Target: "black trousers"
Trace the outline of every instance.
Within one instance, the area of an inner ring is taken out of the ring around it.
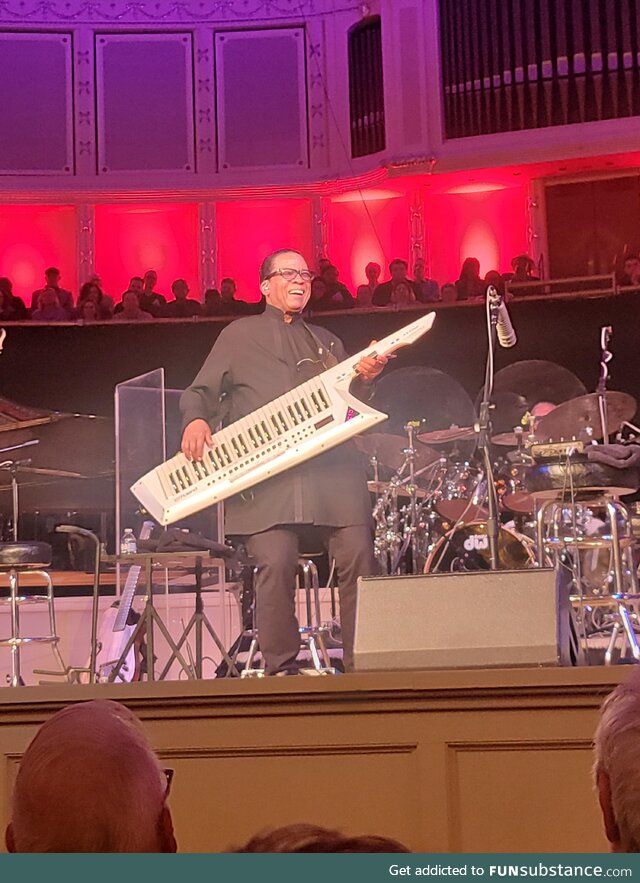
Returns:
[[[300,648],[300,638],[295,611],[295,581],[299,552],[311,551],[306,545],[310,538],[317,545],[324,545],[331,557],[335,559],[337,570],[345,670],[352,670],[358,577],[371,575],[377,572],[377,564],[374,557],[371,530],[368,525],[356,525],[344,527],[312,527],[305,525],[298,528],[294,526],[278,527],[245,538],[247,551],[255,560],[257,570],[254,584],[256,597],[256,620],[260,648],[265,660],[267,673],[272,674],[293,667]],[[300,537],[304,535],[305,547],[300,549]]]

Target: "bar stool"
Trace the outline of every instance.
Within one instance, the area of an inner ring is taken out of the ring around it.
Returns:
[[[11,676],[10,685],[14,687],[23,685],[20,667],[20,649],[23,644],[34,643],[50,643],[56,660],[64,674],[66,670],[58,647],[59,639],[56,628],[54,604],[53,585],[46,568],[50,567],[52,551],[50,544],[39,542],[15,542],[11,543],[0,543],[0,573],[9,574],[9,596],[0,598],[0,602],[11,607],[11,637],[0,639],[0,646],[11,647]],[[49,633],[42,636],[25,636],[20,633],[20,605],[25,604],[37,604],[46,603],[48,608],[49,622]],[[33,594],[21,593],[19,582],[21,576],[28,574],[42,577],[46,587],[46,594]]]
[[[320,590],[318,570],[316,564],[310,556],[304,555],[298,559],[297,588],[304,590],[304,604],[306,615],[306,624],[300,625],[299,629],[302,645],[309,649],[314,669],[318,672],[324,674],[335,674],[336,670],[333,666],[327,649],[326,640],[330,633],[330,628],[322,623],[320,599]]]

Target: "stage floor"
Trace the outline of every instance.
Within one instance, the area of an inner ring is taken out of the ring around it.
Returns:
[[[353,832],[374,832],[397,837],[418,851],[596,852],[606,849],[590,775],[592,738],[602,698],[631,672],[629,666],[616,667],[433,671],[267,679],[180,681],[123,685],[27,687],[0,691],[0,825],[7,819],[11,789],[21,754],[41,722],[68,703],[102,696],[124,702],[142,719],[163,764],[175,768],[171,801],[179,844],[182,851],[219,851],[234,847],[262,828],[301,820],[331,825]]]

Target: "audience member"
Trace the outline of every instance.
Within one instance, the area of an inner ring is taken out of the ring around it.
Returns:
[[[50,267],[45,270],[45,286],[33,292],[30,307],[32,312],[40,308],[40,296],[46,288],[53,289],[56,294],[59,307],[66,312],[66,319],[71,319],[73,312],[73,297],[70,291],[60,287],[61,271],[55,267]]]
[[[457,294],[460,301],[483,297],[486,290],[486,286],[480,275],[480,266],[478,258],[470,257],[465,259],[462,265],[460,276],[456,283]]]
[[[83,310],[84,303],[90,302],[94,303],[96,318],[103,320],[107,320],[112,318],[112,311],[104,298],[102,291],[95,282],[89,281],[81,287],[78,299],[77,308],[77,313],[79,317]]]
[[[124,296],[127,291],[133,291],[137,293],[140,300],[144,290],[144,281],[142,277],[138,276],[134,276],[130,279],[128,287],[122,295],[119,303],[114,306],[114,315],[120,313],[123,309],[123,304]]]
[[[486,295],[486,291],[489,286],[493,286],[499,295],[506,298],[506,285],[503,276],[497,271],[491,270],[484,276],[484,292]]]
[[[539,281],[539,277],[534,275],[535,263],[529,255],[525,254],[518,254],[511,261],[511,266],[514,271],[510,274],[504,274],[503,278],[507,281],[518,283],[524,283],[528,282]]]
[[[640,286],[640,256],[633,254],[629,254],[624,258],[623,273],[619,279],[619,285],[624,286]]]
[[[188,285],[184,279],[175,279],[171,286],[171,289],[174,296],[174,300],[167,303],[163,312],[163,317],[174,318],[185,318],[202,315],[202,305],[194,299],[188,298],[189,289]]]
[[[417,300],[423,303],[431,303],[439,300],[439,287],[436,280],[426,277],[425,272],[425,263],[424,258],[419,257],[415,259],[414,268],[414,279],[413,286],[416,293]]]
[[[167,301],[163,295],[155,291],[155,287],[157,283],[157,274],[155,270],[151,269],[145,272],[143,282],[143,290],[139,298],[141,310],[151,313],[155,317],[162,315]]]
[[[265,307],[265,301],[263,296],[259,301],[250,303],[235,297],[237,291],[237,287],[234,279],[230,277],[226,277],[221,280],[220,286],[221,304],[221,315],[234,316],[254,315],[263,312]]]
[[[379,835],[362,835],[348,836],[336,830],[317,825],[301,823],[285,826],[253,836],[243,847],[233,850],[237,853],[410,853],[409,849],[397,840]]]
[[[317,275],[321,276],[326,268],[332,265],[332,261],[326,257],[321,257],[318,261]]]
[[[412,282],[407,278],[408,262],[402,259],[396,258],[389,265],[390,279],[378,285],[373,294],[372,303],[376,306],[387,306],[391,301],[394,285],[400,282],[408,283],[417,299],[419,293]]]
[[[355,305],[355,300],[353,296],[346,286],[339,281],[339,271],[333,264],[329,264],[322,269],[321,278],[323,281],[326,289],[324,299],[325,309],[352,309]]]
[[[406,306],[416,304],[416,296],[408,281],[404,281],[400,280],[394,284],[391,294],[391,303],[398,306]]]
[[[594,776],[606,834],[612,853],[640,853],[640,672],[636,668],[625,683],[618,686],[603,702],[594,741],[595,753]]]
[[[222,304],[220,291],[215,288],[210,288],[205,291],[204,297],[203,314],[208,317],[222,315]]]
[[[447,282],[442,285],[440,293],[440,299],[442,303],[453,303],[457,301],[458,297],[457,289],[455,283]]]
[[[13,288],[11,280],[7,277],[0,277],[0,321],[23,321],[28,319],[28,312],[22,299],[13,294]]]
[[[71,705],[58,712],[41,726],[22,758],[15,783],[10,821],[6,831],[6,842],[9,852],[30,853],[87,853],[176,852],[176,844],[170,812],[166,804],[172,772],[162,769],[145,736],[139,721],[126,707],[109,700],[91,700]]]
[[[86,324],[95,322],[101,319],[97,305],[93,300],[86,300],[83,302],[78,304],[76,311],[77,319]]]
[[[373,294],[377,286],[381,272],[381,268],[379,264],[375,262],[369,262],[365,268],[365,273],[367,280],[367,284],[363,284],[358,287],[356,293],[356,305],[360,307],[370,306],[372,304]]]
[[[63,309],[60,305],[56,289],[52,287],[46,287],[40,292],[37,300],[40,306],[32,312],[32,320],[38,322],[62,322],[71,320],[71,316],[67,310]]]
[[[150,313],[141,309],[140,304],[140,296],[136,291],[131,290],[124,292],[120,310],[114,317],[114,321],[127,322],[149,320],[153,320],[154,316]]]
[[[87,281],[97,286],[100,290],[102,295],[101,304],[101,308],[108,311],[110,316],[112,316],[114,311],[114,301],[112,297],[103,290],[102,281],[100,275],[93,273]]]

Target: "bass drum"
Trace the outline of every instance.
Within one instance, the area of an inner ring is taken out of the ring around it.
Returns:
[[[491,569],[488,538],[486,524],[478,522],[465,525],[448,532],[435,545],[427,558],[424,569],[424,573],[449,572],[473,572]],[[501,526],[499,530],[498,547],[498,555],[501,570],[517,570],[535,566],[535,549],[531,539]]]

